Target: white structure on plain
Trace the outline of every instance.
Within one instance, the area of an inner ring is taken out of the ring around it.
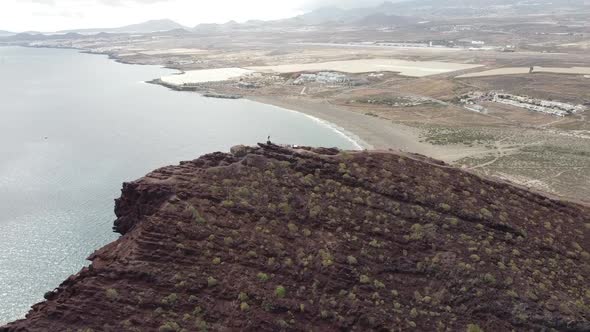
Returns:
[[[301,74],[298,78],[293,81],[293,85],[302,85],[302,84],[314,82],[322,84],[340,84],[349,82],[351,80],[345,74],[334,72],[319,72],[317,73],[305,73]]]
[[[503,93],[493,93],[493,101],[496,102],[510,105],[527,109],[533,111],[551,114],[557,116],[562,116],[570,115],[582,112],[586,110],[586,106],[546,100],[533,98],[525,96],[520,96]]]
[[[587,107],[583,105],[578,105],[567,103],[547,100],[515,95],[501,92],[496,92],[494,91],[486,93],[478,91],[474,91],[463,96],[459,97],[459,103],[464,105],[465,108],[471,111],[486,113],[486,109],[479,105],[480,102],[494,102],[509,105],[516,107],[523,108],[528,110],[562,117],[586,111]]]

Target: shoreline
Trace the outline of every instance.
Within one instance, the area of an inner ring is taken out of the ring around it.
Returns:
[[[275,106],[283,109],[298,112],[321,122],[339,131],[350,139],[354,140],[365,149],[372,150],[397,150],[403,152],[415,153],[450,163],[473,153],[473,151],[462,147],[448,146],[437,146],[421,141],[420,129],[397,123],[385,119],[372,117],[362,113],[351,111],[324,101],[306,99],[289,96],[259,96],[245,95],[243,98],[264,104]]]

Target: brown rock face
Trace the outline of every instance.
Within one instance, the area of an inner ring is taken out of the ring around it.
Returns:
[[[180,165],[162,168],[135,182],[124,185],[122,196],[116,204],[115,230],[124,236],[90,256],[92,265],[66,280],[45,302],[35,305],[25,319],[2,327],[0,331],[154,331],[249,330],[256,331],[413,330],[420,331],[449,330],[495,331],[552,329],[568,331],[588,331],[590,314],[590,209],[581,205],[553,200],[504,183],[491,181],[422,157],[385,152],[341,152],[331,149],[294,149],[265,145],[234,148],[234,154],[214,153]]]

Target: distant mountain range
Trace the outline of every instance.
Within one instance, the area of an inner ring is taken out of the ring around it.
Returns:
[[[419,22],[420,18],[407,15],[397,15],[396,4],[386,2],[378,6],[374,7],[351,9],[343,9],[336,7],[326,7],[315,10],[308,13],[291,18],[272,21],[256,21],[254,20],[243,23],[238,23],[231,21],[224,24],[201,24],[196,26],[193,31],[214,31],[226,30],[236,28],[256,28],[290,26],[309,26],[326,25],[337,26],[341,25],[352,26],[395,26],[413,24]]]
[[[76,33],[88,35],[88,34],[107,33],[150,33],[154,32],[176,30],[181,29],[190,30],[190,29],[178,23],[168,19],[164,19],[160,20],[152,20],[137,24],[130,25],[117,28],[100,28],[84,29],[70,30],[58,31],[58,33]]]
[[[581,9],[590,12],[590,2],[577,0],[524,0],[520,1],[510,0],[410,0],[399,2],[384,2],[377,6],[344,10],[337,7],[326,7],[283,21],[307,25],[336,24],[369,26],[382,25],[400,25],[416,23],[421,19],[438,19],[464,17],[480,17],[543,14],[553,14],[557,12],[576,12]]]
[[[239,23],[232,21],[222,24],[200,24],[193,28],[187,27],[168,19],[156,20],[115,28],[98,28],[57,31],[58,35],[75,38],[75,34],[86,35],[105,33],[115,34],[134,33],[142,34],[174,30],[178,33],[198,32],[203,33],[229,31],[239,29],[263,29],[269,27],[296,27],[328,25],[334,26],[381,27],[401,26],[415,24],[424,20],[434,20],[455,17],[497,17],[517,15],[548,14],[559,12],[590,12],[590,2],[577,0],[524,0],[520,1],[508,0],[410,0],[401,2],[385,2],[379,5],[371,7],[350,9],[343,9],[336,7],[325,7],[292,18],[270,21],[251,20],[244,23]],[[0,31],[0,37],[4,37],[25,39],[35,36],[38,32],[30,32],[17,34],[6,31]]]
[[[305,25],[340,24],[340,25],[367,26],[382,25],[386,26],[395,25],[403,25],[415,23],[421,20],[411,13],[400,14],[399,8],[402,3],[397,3],[385,2],[380,5],[373,7],[350,9],[346,10],[335,7],[326,7],[286,20],[288,22],[297,23]]]
[[[437,20],[446,18],[518,16],[536,14],[554,14],[558,12],[568,12],[575,13],[581,9],[586,12],[590,12],[590,2],[584,2],[576,0],[524,0],[520,1],[510,0],[410,0],[399,2],[384,2],[380,5],[362,8],[344,9],[335,6],[322,8],[291,18],[266,22],[258,21],[250,21],[240,24],[233,21],[223,24],[202,24],[195,27],[192,31],[220,31],[238,28],[256,28],[290,26],[321,26],[319,25],[370,27],[385,27],[411,25],[426,20]]]

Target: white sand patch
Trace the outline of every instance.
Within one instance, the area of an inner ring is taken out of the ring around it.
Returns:
[[[574,47],[584,49],[589,49],[590,47],[590,40],[586,40],[588,41],[584,41],[573,43],[562,44],[559,46],[566,47]]]
[[[590,67],[573,67],[569,68],[549,67],[537,67],[539,68],[538,70],[536,66],[535,68],[535,72],[557,73],[564,74],[572,74],[576,75],[585,74],[590,74]]]
[[[517,74],[528,74],[530,69],[523,67],[509,67],[507,68],[502,68],[479,72],[474,73],[470,73],[458,76],[456,77],[459,78],[482,77],[487,76],[508,75]]]
[[[141,54],[148,55],[156,55],[171,54],[184,55],[199,54],[206,53],[209,51],[200,49],[182,48],[176,48],[174,49],[164,49],[156,50],[144,51],[140,52]]]
[[[239,77],[253,73],[253,71],[240,68],[222,68],[218,69],[214,69],[200,70],[188,71],[182,74],[162,77],[161,80],[166,83],[175,85],[179,85],[195,83],[214,82],[225,81],[239,78]]]
[[[291,45],[318,46],[338,48],[343,48],[376,49],[388,49],[405,50],[422,51],[426,53],[449,52],[456,52],[465,51],[465,48],[454,48],[438,46],[429,47],[427,46],[414,46],[410,44],[403,46],[403,44],[383,43],[374,43],[370,44],[356,43],[322,43],[304,42],[299,43],[290,43]]]
[[[506,75],[523,74],[528,74],[530,69],[529,67],[509,67],[505,68],[494,69],[480,72],[465,74],[456,77],[459,78],[481,77],[490,76]],[[573,67],[569,68],[561,67],[543,67],[535,66],[533,73],[547,73],[570,74],[579,75],[586,74],[590,74],[590,67]]]
[[[320,63],[300,64],[293,64],[272,66],[256,67],[248,67],[250,70],[267,73],[289,73],[307,71],[333,71],[349,73],[390,72],[396,72],[404,76],[417,77],[421,77],[480,67],[481,65],[464,64],[430,61],[410,61],[391,59],[371,59],[367,60],[360,60],[338,61]]]

